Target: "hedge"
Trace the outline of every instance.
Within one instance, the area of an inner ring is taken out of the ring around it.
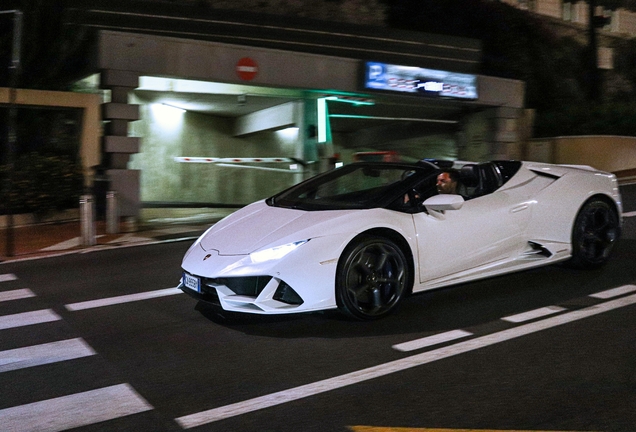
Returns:
[[[11,206],[13,214],[22,213],[33,213],[37,216],[41,217],[56,211],[78,207],[79,198],[83,190],[83,174],[81,164],[69,156],[54,156],[35,153],[29,153],[16,157],[11,184]],[[6,214],[8,207],[7,196],[8,184],[7,177],[9,173],[8,165],[0,166],[0,177],[2,184],[0,198],[0,213]]]

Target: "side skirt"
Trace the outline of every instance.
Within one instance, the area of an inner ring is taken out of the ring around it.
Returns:
[[[413,288],[413,293],[421,292],[437,288],[475,281],[506,274],[550,265],[568,260],[571,256],[571,253],[555,255],[549,258],[537,259],[524,259],[524,257],[519,257],[513,260],[508,260],[501,262],[493,263],[459,273],[432,280],[419,284],[416,283]]]

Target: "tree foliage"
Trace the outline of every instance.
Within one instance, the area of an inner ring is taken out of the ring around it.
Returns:
[[[14,167],[10,174],[7,156],[3,150],[0,162],[6,164],[0,167],[0,213],[6,211],[8,187],[7,177],[11,176],[11,212],[26,212],[44,215],[58,210],[77,207],[79,195],[83,188],[83,174],[79,154],[79,129],[81,122],[81,111],[77,109],[59,109],[25,108],[17,109],[16,146],[13,157]],[[7,134],[5,128],[1,128],[0,148],[5,150]],[[8,109],[0,109],[0,126],[8,116]]]
[[[16,159],[12,176],[11,199],[11,209],[13,213],[33,213],[39,216],[44,216],[55,211],[77,207],[83,188],[83,175],[81,166],[78,161],[66,156],[48,156],[33,152],[21,155]],[[0,213],[6,212],[8,200],[6,188],[0,196],[4,208],[0,208]],[[8,166],[0,166],[0,178],[4,182],[9,174]]]

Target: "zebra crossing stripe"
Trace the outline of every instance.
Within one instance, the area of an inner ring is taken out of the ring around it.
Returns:
[[[94,355],[97,353],[81,338],[72,339],[37,345],[4,351],[0,351],[0,373],[15,370],[74,359]]]
[[[169,288],[152,291],[120,296],[69,304],[65,305],[66,309],[70,311],[76,311],[120,304],[131,302],[151,299],[161,297],[174,295],[184,293],[178,288]]]
[[[155,409],[139,395],[135,391],[129,384],[120,384],[112,386],[75,394],[14,407],[0,410],[0,422],[2,429],[14,432],[26,432],[31,431],[48,432],[61,431],[97,423],[147,411]]]
[[[27,289],[20,289],[14,290],[4,292],[0,292],[0,302],[14,300],[35,297],[35,294],[31,290]]]
[[[42,310],[9,315],[0,316],[0,330],[37,324],[61,320],[60,316],[50,309]]]
[[[0,274],[0,282],[5,282],[10,281],[17,280],[17,277],[13,274]]]

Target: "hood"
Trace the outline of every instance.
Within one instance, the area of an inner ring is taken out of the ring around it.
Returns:
[[[350,214],[352,210],[310,211],[274,207],[270,207],[263,201],[259,201],[235,212],[216,224],[203,235],[200,243],[204,250],[216,250],[221,255],[245,255],[270,245],[275,246],[322,235],[332,234],[336,232],[325,232],[324,223],[335,219],[346,214]],[[329,223],[330,227],[338,224]]]

